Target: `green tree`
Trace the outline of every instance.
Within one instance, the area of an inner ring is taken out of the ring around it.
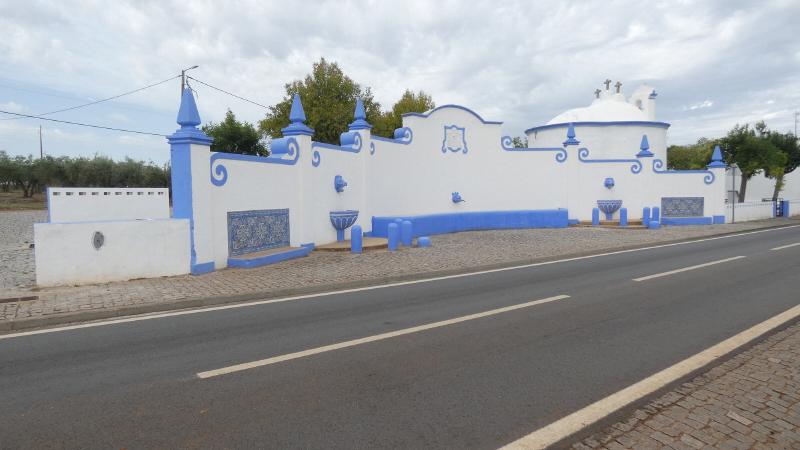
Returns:
[[[0,151],[0,188],[4,192],[9,192],[11,188],[14,184],[13,177],[13,168],[12,161],[9,157],[5,151]]]
[[[770,178],[775,179],[775,185],[773,193],[773,200],[777,200],[780,192],[783,188],[785,175],[795,170],[800,164],[800,146],[794,133],[782,133],[775,131],[766,131],[766,139],[782,153],[785,157],[785,163],[780,166],[769,167],[765,168],[765,175]]]
[[[343,72],[335,62],[328,62],[323,58],[318,62],[314,63],[311,74],[307,75],[304,80],[297,80],[285,85],[286,95],[282,101],[271,107],[265,118],[258,123],[261,132],[271,137],[281,136],[281,129],[290,124],[289,115],[294,94],[300,94],[307,120],[306,124],[314,130],[314,140],[338,145],[340,134],[348,130],[348,124],[353,121],[356,99],[361,98],[364,104],[367,121],[374,124],[381,114],[380,104],[375,101],[369,87],[364,88],[347,76]]]
[[[373,124],[372,134],[389,138],[393,138],[395,129],[402,127],[402,115],[410,112],[423,113],[436,107],[431,96],[422,91],[415,93],[407,88],[400,99],[395,103],[390,111],[383,112],[376,120]]]
[[[515,148],[527,148],[528,146],[528,142],[527,137],[517,136],[512,139],[512,146]]]
[[[717,145],[717,141],[704,138],[700,138],[695,144],[683,145],[672,145],[668,147],[667,154],[667,165],[669,169],[678,170],[691,170],[704,169],[710,162],[714,146]]]
[[[741,181],[739,193],[739,202],[743,202],[746,197],[747,182],[753,176],[765,171],[774,172],[786,164],[787,156],[766,138],[766,126],[760,121],[751,129],[747,123],[743,126],[737,125],[720,141],[724,152],[726,162],[736,164],[741,172]]]
[[[23,191],[23,197],[26,198],[31,197],[35,192],[37,185],[37,179],[33,169],[34,167],[34,160],[32,155],[24,156],[19,155],[11,158],[11,169],[10,167],[11,180],[15,186]]]
[[[202,127],[203,131],[214,139],[211,148],[212,151],[264,156],[268,156],[269,153],[262,139],[262,136],[252,123],[238,121],[232,111],[228,109],[224,120],[218,124],[211,122]]]

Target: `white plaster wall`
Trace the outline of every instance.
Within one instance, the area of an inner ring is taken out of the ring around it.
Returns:
[[[34,223],[36,281],[38,286],[49,286],[67,284],[86,284],[152,277],[179,275],[189,273],[189,221],[185,219],[165,219],[161,220],[144,220],[70,223]],[[104,245],[98,250],[93,247],[93,237],[96,230],[104,234]]]
[[[269,164],[263,164],[232,160],[220,160],[228,172],[227,182],[221,186],[211,184],[208,170],[204,174],[214,206],[211,217],[214,232],[213,247],[215,265],[217,269],[227,267],[228,249],[228,226],[227,212],[232,211],[241,211],[289,208],[290,236],[291,246],[299,246],[301,242],[300,226],[303,222],[299,188],[301,184],[299,171],[296,166]],[[306,163],[310,164],[309,156],[301,150],[298,164]]]
[[[356,209],[360,212],[358,222],[365,232],[370,231],[372,216],[429,214],[468,211],[487,211],[568,208],[572,219],[589,220],[598,199],[622,199],[631,219],[640,219],[643,206],[660,206],[662,196],[705,196],[705,216],[724,214],[723,169],[715,169],[716,181],[710,185],[703,183],[704,174],[656,174],[652,167],[653,159],[666,156],[666,129],[657,127],[635,126],[575,127],[581,145],[567,147],[568,157],[562,164],[556,161],[557,152],[506,151],[502,148],[500,124],[485,123],[473,113],[461,108],[447,107],[433,111],[428,117],[410,116],[404,117],[404,125],[413,130],[413,140],[409,145],[370,138],[369,131],[361,130],[362,147],[359,153],[314,146],[308,136],[296,136],[301,148],[296,165],[277,165],[250,161],[220,160],[229,174],[223,187],[210,183],[209,151],[205,151],[204,161],[196,166],[193,152],[193,183],[202,183],[211,204],[209,232],[195,235],[213,241],[213,258],[218,269],[226,266],[228,255],[227,212],[289,208],[292,246],[311,243],[319,245],[334,241],[337,237],[328,215],[331,210]],[[634,175],[631,170],[632,163],[586,163],[578,160],[579,147],[588,147],[590,159],[636,159],[642,134],[647,134],[654,158],[641,158],[642,171]],[[442,152],[445,125],[464,127],[468,152]],[[543,131],[528,144],[533,147],[561,147],[567,135],[565,127]],[[333,178],[341,174],[348,184],[343,193],[335,192]],[[454,205],[450,194],[458,191],[467,202]],[[616,184],[611,190],[603,186],[606,177],[613,177]],[[312,165],[314,152],[319,152],[319,166]],[[195,209],[201,197],[194,196]]]
[[[759,201],[763,198],[772,198],[775,183],[775,179],[766,178],[763,174],[759,174],[748,180],[745,202]],[[786,199],[800,199],[800,168],[785,176],[785,183],[784,187],[779,194],[779,197]],[[726,175],[726,191],[734,190],[734,185],[733,174],[729,171]],[[735,182],[735,189],[737,192],[740,188],[740,173],[737,171]]]
[[[165,188],[48,188],[47,193],[48,210],[50,222],[73,222],[111,220],[153,219],[165,219],[170,217],[169,202],[169,190]]]
[[[427,118],[411,116],[404,118],[404,126],[413,129],[413,141],[409,146],[375,140],[376,152],[368,159],[367,170],[369,185],[367,194],[368,202],[376,216],[393,215],[413,215],[467,211],[487,211],[559,208],[565,205],[564,185],[566,172],[565,166],[555,162],[555,152],[530,153],[526,152],[507,152],[501,148],[501,132],[499,124],[486,124],[469,112],[454,107],[436,110]],[[442,152],[445,125],[464,127],[468,152]],[[451,195],[456,190],[467,201],[457,204],[452,203]]]
[[[650,150],[656,158],[666,161],[666,145],[667,129],[662,127],[639,125],[606,125],[602,126],[590,125],[583,125],[579,123],[574,125],[576,139],[580,141],[579,147],[587,147],[590,151],[590,159],[610,159],[633,158],[640,150],[642,136],[647,135]],[[529,147],[540,147],[561,146],[566,139],[567,125],[526,133]]]
[[[731,223],[734,219],[734,207],[735,209],[735,222],[739,222],[766,219],[773,217],[773,204],[771,201],[767,202],[755,201],[753,202],[745,202],[733,204],[727,204],[725,208],[726,223]]]

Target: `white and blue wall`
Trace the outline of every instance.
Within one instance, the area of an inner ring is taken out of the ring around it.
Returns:
[[[282,138],[274,139],[270,158],[210,152],[210,139],[196,127],[201,123],[193,96],[187,89],[184,93],[178,123],[182,126],[170,139],[172,150],[174,217],[191,219],[192,272],[198,274],[228,266],[234,253],[277,246],[308,247],[336,241],[336,232],[329,219],[330,211],[359,210],[358,225],[375,236],[385,236],[387,224],[399,218],[413,221],[415,236],[472,229],[546,227],[566,227],[570,221],[590,221],[598,200],[621,200],[630,220],[642,219],[643,207],[661,207],[663,201],[682,201],[689,217],[663,217],[664,224],[724,222],[724,167],[718,152],[708,170],[674,171],[665,170],[667,123],[650,121],[554,123],[527,130],[529,148],[512,148],[511,139],[502,135],[501,122],[487,120],[468,108],[449,104],[427,112],[406,114],[393,139],[372,136],[361,103],[357,104],[350,130],[342,135],[340,146],[313,142],[313,130],[307,128],[300,98],[295,96],[290,121]],[[264,234],[266,226],[275,239],[266,246],[248,233]],[[336,189],[337,175],[347,184]]]

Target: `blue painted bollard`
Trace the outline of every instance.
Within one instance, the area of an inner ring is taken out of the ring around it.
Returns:
[[[354,225],[351,230],[351,253],[358,254],[362,253],[363,245],[363,234],[362,229],[360,225]]]
[[[651,211],[652,211],[651,222],[654,221],[660,222],[660,207],[656,206],[657,207],[653,207]]]
[[[621,208],[619,212],[620,213],[620,217],[619,224],[621,227],[625,227],[628,225],[628,221],[627,208]]]
[[[643,208],[642,219],[642,224],[646,227],[648,227],[650,222],[650,209],[649,207],[645,207]]]
[[[388,248],[389,251],[396,251],[398,247],[399,235],[399,227],[397,223],[390,223],[387,228]]]
[[[401,223],[400,228],[400,232],[402,246],[411,247],[412,243],[413,235],[413,225],[411,221],[406,220]]]
[[[652,219],[649,223],[648,227],[651,229],[659,229],[661,225],[659,221],[653,220]]]
[[[417,239],[417,246],[420,247],[429,247],[431,246],[431,242],[429,237],[427,236],[422,236]]]
[[[592,211],[592,225],[597,227],[600,223],[600,213],[599,208],[593,208]]]

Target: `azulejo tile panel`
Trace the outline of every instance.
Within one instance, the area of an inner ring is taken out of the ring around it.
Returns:
[[[662,197],[661,202],[661,211],[663,217],[702,217],[704,214],[704,197]]]
[[[228,211],[228,233],[229,255],[234,256],[280,247],[289,246],[290,238],[289,209],[272,209],[268,210]]]

